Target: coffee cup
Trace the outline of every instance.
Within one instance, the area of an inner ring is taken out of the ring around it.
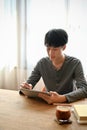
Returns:
[[[71,115],[71,111],[69,106],[57,106],[56,109],[56,116],[57,120],[69,120],[69,119]]]

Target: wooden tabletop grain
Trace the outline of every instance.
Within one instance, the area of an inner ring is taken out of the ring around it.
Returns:
[[[56,110],[56,106],[59,104],[51,105],[47,104],[45,101],[38,99],[28,98],[24,96],[20,95],[18,91],[14,91],[10,90],[0,89],[0,130],[75,130],[73,129],[80,130],[87,130],[87,125],[84,125],[78,124],[74,115],[72,111],[71,115],[70,120],[72,120],[72,123],[70,124],[66,124],[62,125],[58,124],[55,120],[56,118],[55,114]],[[81,103],[87,103],[87,99],[85,99],[78,102],[76,102],[76,104]],[[73,105],[72,103],[71,105]]]

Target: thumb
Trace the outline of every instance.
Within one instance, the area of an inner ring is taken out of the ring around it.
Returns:
[[[53,91],[50,91],[50,94],[55,96],[56,94],[57,96],[57,92]]]

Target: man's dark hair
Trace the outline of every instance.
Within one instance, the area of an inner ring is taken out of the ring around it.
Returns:
[[[45,46],[50,46],[57,47],[65,45],[68,41],[68,35],[66,31],[62,29],[54,29],[50,30],[46,33],[44,41]]]

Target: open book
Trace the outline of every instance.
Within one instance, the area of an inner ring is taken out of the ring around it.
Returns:
[[[76,115],[77,122],[83,124],[87,124],[87,104],[76,104],[78,105],[73,105],[74,111],[75,117]]]
[[[30,90],[26,88],[21,88],[19,91],[19,92],[24,94],[25,95],[29,97],[38,97],[38,94],[41,93],[45,94],[50,96],[49,92],[44,92],[36,90],[32,90],[34,89]]]

